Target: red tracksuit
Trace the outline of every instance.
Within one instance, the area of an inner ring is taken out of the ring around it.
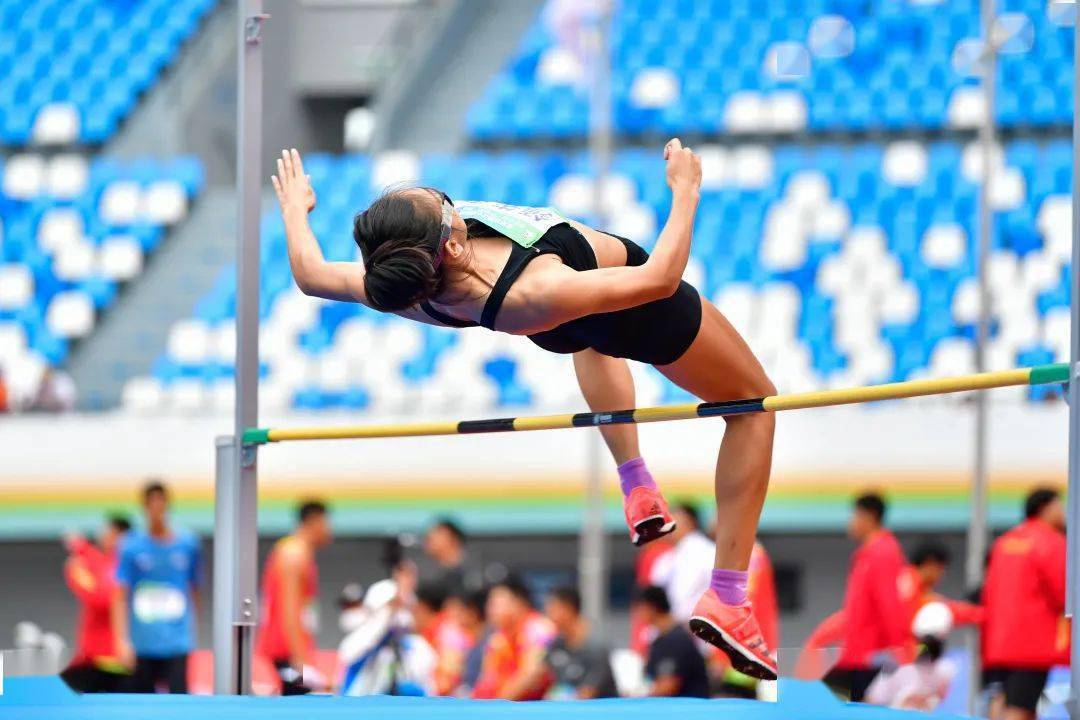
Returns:
[[[67,585],[80,603],[75,649],[70,663],[71,667],[116,662],[115,641],[110,610],[116,588],[115,573],[117,559],[115,554],[107,554],[90,542],[81,539],[74,541],[64,572]]]
[[[902,550],[894,535],[887,530],[881,530],[855,551],[852,557],[842,610],[845,621],[842,653],[835,667],[841,669],[866,669],[872,667],[874,655],[880,651],[901,648],[907,645],[910,632],[905,611],[898,592],[898,578],[906,563]]]
[[[1066,536],[1041,520],[1034,519],[1023,522],[994,541],[982,597],[986,615],[982,634],[982,660],[984,667],[1041,670],[1069,663],[1069,630],[1063,615],[1066,585]]]

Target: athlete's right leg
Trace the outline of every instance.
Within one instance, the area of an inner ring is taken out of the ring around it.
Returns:
[[[637,428],[634,424],[602,425],[599,429],[617,465],[624,498],[624,510],[632,543],[639,546],[672,532],[676,528],[667,505],[640,455]],[[624,359],[610,357],[591,349],[585,349],[574,354],[574,365],[579,385],[588,405],[593,412],[632,409],[635,403],[635,389],[629,366]]]

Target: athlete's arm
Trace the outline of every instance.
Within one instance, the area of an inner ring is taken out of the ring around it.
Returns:
[[[135,659],[134,651],[130,642],[127,607],[127,587],[121,584],[117,586],[112,603],[110,616],[113,627],[115,646],[118,659],[124,667],[133,668]]]
[[[282,157],[277,160],[278,174],[270,178],[279,202],[286,232],[286,239],[290,266],[297,285],[305,294],[332,300],[366,303],[363,281],[364,271],[360,262],[327,262],[308,222],[308,215],[315,206],[316,198],[309,177],[305,174],[299,152],[295,149],[282,151]]]
[[[302,553],[295,549],[283,548],[278,560],[281,564],[279,570],[283,629],[289,652],[289,663],[298,671],[302,672],[305,664],[310,659],[306,657],[307,649],[304,643],[302,620],[302,576],[305,562]]]
[[[640,266],[602,268],[581,272],[553,263],[542,279],[545,291],[538,294],[537,303],[551,327],[588,315],[622,310],[669,297],[678,289],[689,257],[693,226],[700,193],[701,172],[700,159],[687,148],[683,148],[678,139],[673,139],[665,150],[667,161],[667,180],[672,192],[672,206],[667,221],[647,262]]]

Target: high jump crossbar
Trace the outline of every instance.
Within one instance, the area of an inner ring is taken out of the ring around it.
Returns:
[[[247,429],[243,435],[243,445],[250,446],[289,441],[433,436],[563,429],[620,424],[636,424],[833,406],[1017,386],[1032,386],[1067,382],[1069,365],[1063,363],[943,378],[914,380],[886,384],[727,401],[684,404],[610,411],[472,420],[330,427],[268,428]]]

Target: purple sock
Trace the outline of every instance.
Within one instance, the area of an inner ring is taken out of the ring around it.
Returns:
[[[642,457],[637,457],[618,466],[618,472],[622,491],[625,496],[629,495],[632,490],[638,487],[644,487],[656,489],[656,485]]]
[[[710,587],[715,591],[722,602],[729,605],[741,605],[747,602],[747,593],[748,571],[721,569],[712,569]]]

